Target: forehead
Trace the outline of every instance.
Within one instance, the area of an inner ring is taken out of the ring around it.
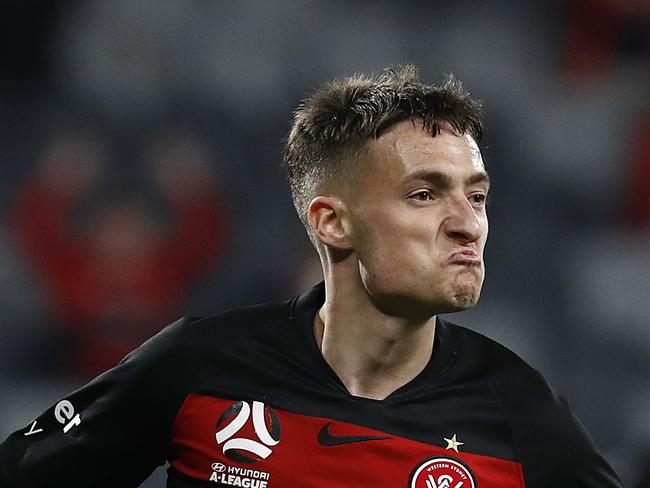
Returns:
[[[392,127],[378,138],[367,143],[363,160],[366,176],[382,174],[384,178],[402,178],[411,173],[422,170],[427,170],[443,171],[453,177],[464,178],[472,174],[485,171],[483,162],[479,148],[473,138],[467,134],[460,135],[453,131],[449,126],[443,125],[441,132],[434,137],[422,127],[421,121],[412,121],[408,120],[399,123]]]

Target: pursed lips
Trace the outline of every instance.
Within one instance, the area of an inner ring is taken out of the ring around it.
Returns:
[[[450,254],[447,260],[447,264],[474,265],[481,265],[481,258],[474,250],[470,249],[463,249],[454,251]]]

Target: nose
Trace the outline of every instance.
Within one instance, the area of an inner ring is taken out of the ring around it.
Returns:
[[[463,198],[454,199],[449,206],[449,214],[443,223],[445,233],[455,241],[462,245],[466,245],[476,241],[480,238],[482,231],[480,223],[474,208],[464,195]]]

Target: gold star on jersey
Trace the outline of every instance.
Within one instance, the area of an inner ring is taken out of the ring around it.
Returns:
[[[447,443],[447,445],[446,449],[450,449],[453,450],[458,453],[459,452],[458,447],[464,444],[463,442],[459,442],[456,437],[458,435],[454,434],[451,438],[444,438],[444,439]]]

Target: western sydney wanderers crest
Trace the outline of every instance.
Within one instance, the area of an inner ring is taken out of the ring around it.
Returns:
[[[280,443],[280,424],[276,413],[269,407],[258,401],[253,401],[251,406],[248,402],[238,401],[225,410],[217,422],[218,430],[215,435],[216,441],[222,448],[223,454],[230,459],[242,463],[254,463],[271,455],[273,447]],[[252,417],[252,429],[249,421]]]
[[[470,470],[458,461],[444,457],[436,457],[421,462],[414,471],[409,482],[409,488],[477,488],[477,485]]]

